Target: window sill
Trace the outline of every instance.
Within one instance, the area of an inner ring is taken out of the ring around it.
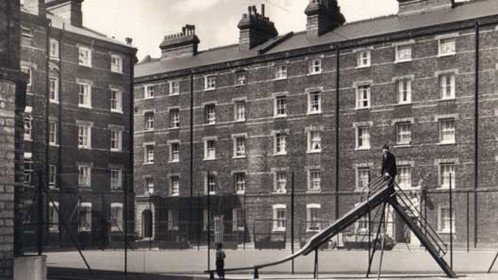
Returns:
[[[355,107],[355,110],[368,110],[372,108],[369,106],[367,107]]]
[[[154,165],[154,162],[146,162],[142,164],[145,165],[147,166],[150,165]]]
[[[79,104],[78,103],[78,107],[81,108],[87,109],[91,110],[92,108],[92,106],[85,105]]]
[[[309,111],[308,110],[307,115],[318,115],[322,114],[322,113],[321,109],[320,111]]]
[[[438,234],[442,234],[449,235],[450,233],[450,231],[448,230],[438,230],[437,232]],[[456,233],[454,229],[452,233],[454,235],[456,235]]]
[[[313,190],[309,190],[309,188],[306,192],[306,193],[313,194],[321,193],[321,189]]]
[[[146,96],[145,95],[144,100],[147,100],[154,99],[154,96]]]
[[[92,66],[93,65],[89,64],[78,63],[79,66],[88,67],[88,68],[92,68]]]
[[[272,195],[273,194],[274,195],[282,195],[287,194],[287,193],[286,189],[285,191],[273,191]]]
[[[81,150],[92,150],[92,148],[90,147],[86,147],[78,146],[78,149]]]
[[[236,194],[239,195],[245,195],[245,191],[237,191]]]
[[[110,149],[110,152],[117,153],[123,152],[122,149]]]
[[[179,193],[177,194],[169,194],[170,197],[179,197],[180,196]]]
[[[59,144],[51,143],[49,143],[49,146],[52,147],[56,147],[56,148],[60,146]]]
[[[119,192],[123,191],[123,188],[121,187],[111,187],[111,191],[114,192],[118,192],[119,190]]]
[[[178,93],[169,93],[168,96],[179,96],[180,95],[179,91]]]
[[[287,114],[283,115],[274,115],[275,120],[276,119],[281,118],[286,118],[287,116]]]
[[[216,90],[215,86],[214,88],[204,88],[205,93],[207,91],[212,91]]]
[[[441,142],[436,145],[443,146],[449,146],[456,145],[456,142]]]
[[[407,148],[412,147],[411,143],[396,143],[394,146],[394,148]]]
[[[280,78],[274,78],[274,81],[278,81],[285,80],[288,78],[286,77],[282,77]]]
[[[168,163],[178,163],[181,161],[177,160],[170,160],[172,161],[168,161]]]
[[[369,65],[359,65],[358,67],[358,65],[354,68],[356,69],[360,69],[367,68],[371,67],[371,64],[367,64]]]
[[[313,76],[322,74],[322,71],[317,72],[309,73],[308,72],[307,76]]]
[[[242,84],[235,84],[235,87],[242,87],[246,86],[246,83]]]
[[[410,62],[413,60],[411,59],[406,59],[402,60],[395,60],[394,63],[397,64],[408,62]]]
[[[31,139],[26,138],[22,139],[25,141],[31,142],[34,140],[30,138]]]
[[[123,71],[115,70],[111,70],[112,73],[119,74],[123,74]]]
[[[242,119],[238,120],[234,120],[234,123],[242,123],[246,122],[246,119]]]
[[[233,156],[232,159],[244,159],[248,158],[244,155],[245,156]]]
[[[204,126],[212,126],[216,125],[216,123],[205,123]]]
[[[123,111],[121,110],[115,110],[111,109],[111,112],[114,113],[123,114]]]
[[[319,232],[322,230],[320,229],[306,229],[307,234],[308,233],[313,232]]]
[[[307,154],[320,154],[321,152],[321,150],[314,150],[310,151],[307,151]]]
[[[366,151],[371,149],[371,147],[356,147],[355,150],[358,151]]]
[[[450,98],[442,98],[437,101],[443,102],[446,101],[455,101],[456,99],[456,97],[452,97]]]
[[[202,160],[207,161],[214,161],[217,159],[215,158],[205,158]]]
[[[399,102],[394,105],[396,106],[401,106],[412,105],[412,102],[410,101],[408,102]]]
[[[179,127],[171,127],[168,129],[173,130],[178,130],[181,128]]]
[[[145,129],[144,132],[154,132],[154,129]]]
[[[452,52],[454,53],[443,53],[445,54],[438,53],[437,57],[447,57],[456,56],[456,52]]]
[[[59,104],[59,102],[60,101],[51,99],[48,101],[52,104]]]
[[[275,153],[274,156],[286,156],[287,155],[286,151],[285,153]]]

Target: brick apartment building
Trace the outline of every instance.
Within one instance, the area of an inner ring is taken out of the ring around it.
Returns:
[[[21,8],[21,70],[28,75],[26,108],[24,114],[24,179],[26,190],[24,201],[25,210],[24,233],[26,250],[37,247],[40,233],[45,247],[73,246],[70,242],[70,233],[82,247],[95,246],[105,246],[113,241],[113,233],[122,241],[125,186],[131,186],[130,181],[132,170],[132,119],[131,115],[132,99],[132,78],[136,49],[131,46],[131,41],[123,43],[83,26],[82,0],[23,0]],[[42,215],[44,225],[41,234],[38,228],[39,218],[38,213]],[[38,204],[41,191],[41,208]],[[68,224],[68,231],[62,224]],[[128,194],[133,189],[128,187]]]
[[[198,52],[199,39],[193,26],[185,26],[181,33],[166,36],[160,46],[163,54],[158,58],[148,58],[135,66],[135,153],[136,229],[139,236],[168,241],[203,240],[209,217],[223,216],[225,233],[236,241],[257,239],[258,227],[268,226],[268,233],[290,234],[291,211],[294,206],[296,233],[312,233],[344,214],[358,202],[361,187],[380,172],[382,144],[388,143],[396,155],[399,171],[398,184],[409,191],[421,206],[419,195],[426,189],[429,197],[422,211],[432,225],[445,239],[449,237],[452,214],[454,242],[479,244],[498,241],[497,199],[498,123],[498,0],[455,1],[449,0],[398,0],[399,10],[397,14],[346,24],[336,0],[311,0],[306,8],[307,24],[304,32],[279,34],[265,12],[251,6],[238,23],[240,43]],[[388,233],[399,242],[407,241],[399,218],[395,217]],[[454,213],[449,212],[448,191],[452,185]],[[291,204],[291,189],[294,188],[295,204]]]

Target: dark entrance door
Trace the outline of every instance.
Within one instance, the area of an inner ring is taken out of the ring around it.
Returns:
[[[152,238],[153,234],[152,232],[153,228],[152,217],[152,211],[149,209],[147,209],[142,212],[142,227],[143,237],[146,238]]]

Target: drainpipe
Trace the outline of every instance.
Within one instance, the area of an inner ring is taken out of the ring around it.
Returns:
[[[479,134],[478,136],[479,128],[479,57],[479,33],[480,25],[478,20],[475,23],[475,79],[474,86],[475,84],[474,92],[475,96],[474,105],[474,166],[474,229],[474,248],[478,247],[477,246],[478,238],[478,195],[477,191],[479,182],[478,183],[479,175]]]
[[[193,150],[194,146],[193,141],[194,140],[193,133],[194,119],[193,121],[194,113],[194,75],[192,71],[190,74],[190,122],[189,126],[190,132],[190,171],[189,169],[190,175],[189,184],[190,184],[189,213],[189,218],[190,222],[188,226],[189,228],[189,239],[191,230],[194,221],[193,214],[193,201],[194,197],[193,188],[194,183],[193,182],[193,172],[194,166],[193,157],[194,155]]]
[[[340,137],[339,135],[340,131],[339,127],[340,125],[339,119],[340,111],[340,104],[339,106],[340,100],[339,96],[340,88],[340,48],[337,44],[336,49],[336,109],[336,117],[335,115],[336,121],[335,125],[336,127],[336,140],[335,138],[336,146],[336,156],[335,167],[336,171],[335,190],[335,220],[339,219],[339,184],[340,182],[339,177],[340,167],[339,169],[340,164],[339,147]]]

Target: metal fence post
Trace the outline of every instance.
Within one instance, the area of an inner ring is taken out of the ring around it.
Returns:
[[[295,239],[294,232],[294,212],[295,196],[295,192],[294,171],[292,172],[291,191],[291,253],[294,254],[294,237]],[[293,258],[291,262],[291,273],[294,274],[295,267],[294,258]]]
[[[452,187],[453,189],[452,182],[452,175],[450,172],[449,177],[449,202],[450,222],[450,266],[453,270],[453,216],[452,197]]]

